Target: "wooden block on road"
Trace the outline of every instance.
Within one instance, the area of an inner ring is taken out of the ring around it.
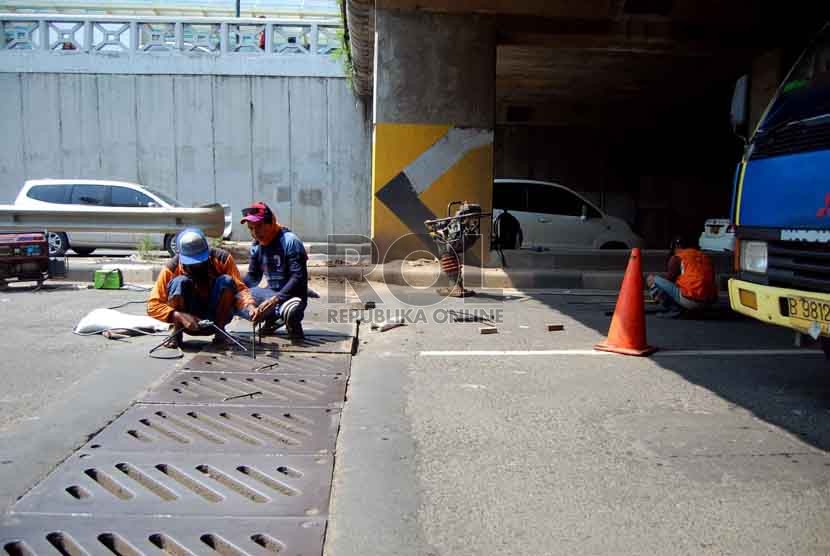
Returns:
[[[480,334],[497,334],[498,332],[498,328],[494,327],[480,327],[479,330]]]
[[[547,330],[550,332],[559,331],[563,331],[565,327],[561,324],[547,324]]]

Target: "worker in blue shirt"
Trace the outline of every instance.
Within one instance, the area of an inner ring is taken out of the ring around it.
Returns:
[[[284,325],[290,338],[298,340],[303,338],[302,321],[308,298],[308,285],[307,256],[304,245],[297,235],[279,224],[270,208],[264,203],[258,202],[242,210],[243,217],[241,223],[247,225],[253,239],[250,255],[249,268],[244,280],[254,298],[261,314],[266,315],[262,331],[266,333],[273,333]],[[268,287],[259,287],[264,275]]]

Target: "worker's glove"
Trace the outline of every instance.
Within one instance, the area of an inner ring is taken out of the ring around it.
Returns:
[[[191,332],[200,331],[199,319],[192,315],[187,313],[176,311],[173,315],[174,322],[186,330]]]

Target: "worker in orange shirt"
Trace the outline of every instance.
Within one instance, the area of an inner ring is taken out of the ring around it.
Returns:
[[[176,239],[179,251],[162,270],[148,299],[147,312],[150,317],[173,324],[173,332],[179,332],[167,343],[167,347],[178,347],[182,331],[196,336],[206,333],[199,327],[199,320],[210,320],[222,331],[231,320],[235,311],[243,312],[254,322],[261,320],[259,310],[248,288],[242,280],[237,267],[230,253],[224,250],[210,247],[203,232],[195,228],[189,228],[182,231]],[[217,333],[212,340],[216,344],[224,344],[228,341],[226,335]]]
[[[672,241],[667,273],[663,275],[649,275],[646,281],[653,299],[664,307],[665,311],[657,315],[666,318],[676,318],[688,311],[698,311],[704,309],[717,301],[718,293],[713,265],[709,257],[699,249],[687,247],[683,239],[678,237]]]

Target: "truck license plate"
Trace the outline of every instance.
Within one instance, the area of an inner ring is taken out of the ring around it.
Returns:
[[[823,323],[826,324],[830,323],[830,302],[800,297],[788,297],[789,313],[789,317]]]

